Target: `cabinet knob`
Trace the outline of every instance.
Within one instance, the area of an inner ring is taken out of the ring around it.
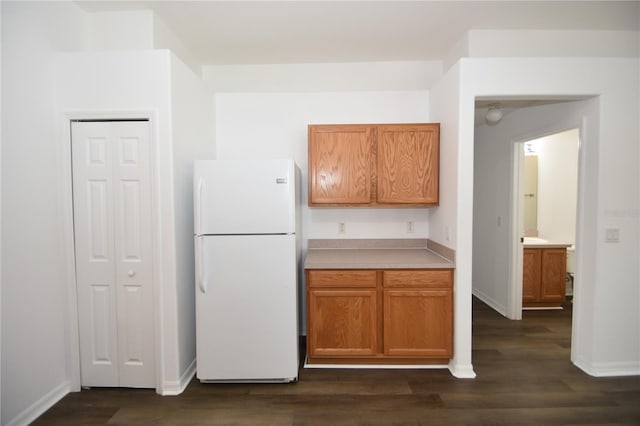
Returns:
[[[128,274],[129,277],[134,277],[136,273],[134,270],[129,270],[127,274]]]

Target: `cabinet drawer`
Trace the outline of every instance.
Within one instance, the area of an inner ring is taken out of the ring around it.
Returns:
[[[453,281],[453,269],[436,269],[432,270],[411,270],[383,271],[383,286],[387,288],[392,287],[416,287],[451,288]]]
[[[350,270],[312,270],[308,272],[308,285],[311,287],[376,287],[376,270],[370,270],[354,271]]]

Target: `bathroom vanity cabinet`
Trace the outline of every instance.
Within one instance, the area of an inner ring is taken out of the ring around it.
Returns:
[[[559,307],[565,302],[566,276],[566,247],[529,247],[525,246],[524,250],[523,267],[523,307]]]

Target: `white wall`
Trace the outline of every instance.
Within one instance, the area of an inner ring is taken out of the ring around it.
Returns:
[[[311,64],[280,64],[209,66],[203,67],[203,77],[216,92],[239,92],[252,93],[259,92],[282,93],[288,92],[301,93],[330,92],[427,90],[442,76],[442,63],[438,61],[394,61],[388,62],[321,63]]]
[[[193,221],[193,159],[215,159],[214,126],[214,99],[213,94],[196,74],[182,62],[172,55],[171,60],[171,95],[174,197],[175,214],[176,273],[178,345],[175,349],[178,353],[180,379],[176,389],[184,389],[195,370],[195,313]]]
[[[1,337],[2,323],[2,262],[2,256],[2,228],[0,225],[0,381],[2,376],[2,341]],[[2,176],[2,138],[0,134],[0,194],[1,196]],[[2,386],[0,386],[0,424],[2,421]],[[0,4],[0,35],[2,30],[2,7]],[[2,200],[0,196],[0,223],[2,223]],[[2,84],[0,80],[0,99],[2,95]],[[0,69],[2,69],[2,58],[0,54]],[[2,107],[0,104],[0,123],[1,121]]]
[[[637,57],[638,39],[637,31],[577,30],[486,30],[475,29],[468,32],[468,53],[470,57],[633,57]],[[631,13],[626,18],[631,21],[635,20],[637,27],[637,17]],[[638,9],[636,4],[635,11],[637,16]]]
[[[476,129],[474,144],[473,190],[473,293],[502,314],[507,316],[508,306],[508,285],[510,277],[510,260],[509,251],[511,247],[509,243],[511,227],[510,205],[512,150],[513,140],[496,133],[506,128],[512,116],[506,115],[498,126],[482,126]]]
[[[580,160],[582,186],[579,198],[577,270],[576,275],[580,285],[575,292],[572,360],[579,367],[594,375],[640,374],[640,290],[637,285],[640,280],[638,261],[640,243],[638,186],[640,179],[637,166],[639,139],[637,121],[639,114],[638,59],[468,59],[462,60],[463,74],[461,85],[462,102],[471,110],[461,117],[461,127],[471,131],[460,140],[461,149],[473,151],[473,107],[476,97],[574,95],[597,95],[596,113],[586,112],[581,123],[583,142]],[[620,229],[621,241],[616,244],[604,243],[604,230],[611,227]],[[460,191],[471,199],[473,192],[473,180],[469,177],[461,182]],[[473,222],[472,211],[459,211],[463,221],[470,227]],[[472,162],[459,163],[459,167],[474,167]],[[471,266],[457,262],[458,269]],[[547,117],[549,126],[553,124],[553,117]],[[545,73],[539,70],[554,70]]]
[[[201,76],[202,66],[193,57],[189,49],[185,46],[180,38],[166,25],[162,19],[151,10],[125,10],[123,11],[104,11],[87,13],[87,33],[86,37],[89,50],[96,51],[119,51],[155,50],[169,49],[197,75]]]
[[[538,148],[538,209],[537,213],[539,237],[547,240],[575,244],[575,236],[578,174],[578,151],[579,129],[573,129],[567,131],[551,135],[532,141]]]
[[[153,35],[154,15],[152,11],[148,10],[132,10],[130,11],[106,11],[95,13],[87,13],[87,33],[86,37],[89,49],[94,51],[113,50],[144,50],[154,48]]]
[[[179,58],[181,62],[189,67],[194,74],[201,78],[202,74],[202,64],[194,58],[191,52],[178,36],[174,33],[172,29],[168,27],[160,17],[154,14],[153,19],[153,49],[168,49]]]
[[[461,102],[460,91],[461,80],[464,75],[459,63],[451,67],[440,81],[431,90],[431,107],[434,121],[441,122],[440,185],[440,206],[432,211],[429,218],[430,238],[444,245],[456,250],[456,268],[454,278],[454,356],[449,365],[452,374],[460,378],[475,378],[472,363],[472,322],[471,271],[470,267],[471,257],[471,234],[472,224],[464,221],[464,213],[472,209],[472,200],[468,198],[470,193],[461,189],[461,182],[467,183],[473,172],[473,167],[468,163],[474,154],[461,144],[460,140],[468,136],[469,129],[460,125],[473,112]]]
[[[63,219],[60,186],[63,179],[57,141],[57,117],[53,112],[55,97],[53,84],[55,51],[85,49],[84,14],[72,2],[2,2],[2,143],[2,322],[2,368],[1,386],[2,424],[25,424],[70,390],[67,352],[69,343],[68,300],[67,284],[69,280],[66,267],[69,261],[59,243],[66,237],[61,226]]]
[[[638,5],[627,1],[622,7],[627,8],[626,13],[622,12],[626,21],[625,25],[630,31],[612,31],[606,29],[606,17],[602,22],[604,28],[597,30],[531,30],[513,29],[509,30],[483,29],[472,29],[466,32],[456,45],[452,48],[444,61],[444,69],[447,70],[461,58],[542,57],[637,57],[640,44],[638,39],[637,26]],[[569,17],[566,22],[571,22]]]

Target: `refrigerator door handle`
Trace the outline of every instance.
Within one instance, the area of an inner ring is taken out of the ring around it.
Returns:
[[[200,221],[201,213],[201,204],[202,192],[204,184],[204,178],[200,177],[198,181],[197,186],[195,198],[195,221],[194,219],[196,232],[197,233],[203,232],[201,230],[201,219]]]
[[[196,280],[201,293],[205,294],[207,290],[206,281],[205,270],[205,266],[202,258],[203,244],[203,239],[204,238],[200,237],[196,239],[197,243],[195,248],[196,266],[197,264],[196,273]]]

